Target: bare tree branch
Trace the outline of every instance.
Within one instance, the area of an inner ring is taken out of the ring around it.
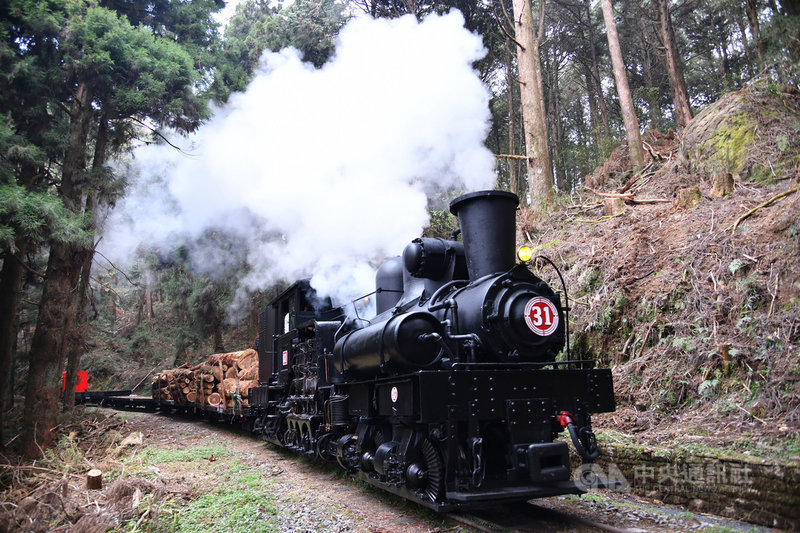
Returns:
[[[130,284],[139,288],[139,284],[130,279],[126,273],[118,267],[102,253],[96,250],[95,249],[95,253],[97,254],[107,261],[111,266],[114,269],[121,273]]]
[[[128,117],[133,121],[143,126],[148,129],[155,134],[171,147],[177,150],[181,153],[189,157],[196,157],[186,152],[178,146],[174,144],[161,133],[157,130],[144,122],[134,117]]]

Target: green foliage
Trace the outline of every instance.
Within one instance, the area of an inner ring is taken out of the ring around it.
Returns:
[[[744,266],[744,262],[742,260],[737,258],[732,261],[728,266],[728,270],[730,271],[732,275],[735,275],[737,271],[738,271]]]
[[[691,338],[681,338],[679,337],[672,340],[672,346],[687,352],[695,350],[695,344]]]
[[[334,48],[334,39],[349,18],[345,14],[345,4],[335,0],[297,0],[288,8],[281,11],[272,19],[269,31],[268,48],[274,51],[291,45],[301,51],[303,60],[311,63],[318,68],[326,62],[333,52]]]
[[[311,63],[316,67],[321,67],[333,53],[335,38],[348,19],[344,3],[337,0],[297,0],[287,8],[273,7],[269,3],[258,0],[246,0],[237,6],[235,13],[225,30],[225,37],[220,53],[216,56],[215,77],[211,89],[215,99],[225,102],[231,92],[244,90],[252,78],[262,54],[266,49],[275,52],[290,46],[300,50],[303,60]]]
[[[446,210],[430,210],[430,220],[428,226],[423,231],[423,235],[429,237],[435,237],[449,239],[453,231],[459,227],[458,219]]]
[[[610,299],[605,306],[601,308],[598,327],[603,332],[610,332],[616,324],[617,320],[627,301],[625,294],[622,290],[615,290]]]
[[[78,118],[74,111],[68,113],[79,91],[92,100],[91,121],[124,121],[130,118],[174,126],[182,130],[193,129],[206,114],[203,96],[196,90],[197,72],[203,68],[187,50],[201,42],[207,49],[217,39],[210,13],[224,5],[216,0],[190,3],[162,0],[153,4],[137,2],[107,4],[124,12],[97,6],[96,2],[52,0],[37,2],[12,0],[0,9],[0,71],[0,208],[0,247],[12,250],[14,238],[24,237],[37,241],[69,242],[89,246],[94,237],[82,229],[90,222],[68,212],[58,198],[59,191],[45,186],[59,181],[58,170],[68,158],[84,162],[90,158],[91,143],[65,151],[72,121]],[[85,185],[78,176],[77,184],[97,189],[99,201],[112,201],[119,194],[120,184],[109,170],[95,170]],[[112,128],[111,151],[126,148],[132,132],[121,123]]]
[[[709,379],[702,381],[698,387],[698,394],[703,397],[708,398],[714,396],[720,383],[720,377],[714,377],[713,379]]]
[[[575,296],[581,296],[593,292],[599,285],[602,281],[602,272],[597,268],[593,268],[582,272],[578,279],[578,289]]]
[[[797,85],[800,81],[800,43],[796,37],[800,32],[800,17],[795,6],[794,13],[788,13],[784,15],[773,14],[762,27],[762,33],[766,46],[765,63],[762,68],[776,79],[781,84],[790,84]]]
[[[148,116],[157,122],[179,127],[185,124],[187,110],[197,111],[201,106],[191,89],[195,79],[194,63],[186,50],[170,39],[153,37],[152,31],[142,26],[133,27],[127,20],[111,10],[99,7],[90,7],[75,14],[66,31],[68,36],[63,45],[67,77],[90,82],[99,104],[106,111],[117,117]]]
[[[18,235],[40,241],[48,239],[63,243],[74,243],[86,246],[91,242],[90,235],[86,232],[83,217],[75,214],[65,208],[59,198],[48,192],[32,192],[14,183],[0,184],[0,249],[16,251],[14,240]]]
[[[117,356],[150,368],[155,364],[174,366],[190,360],[194,363],[198,352],[206,355],[212,351],[224,350],[222,335],[229,330],[225,324],[226,310],[230,304],[237,286],[238,276],[201,274],[197,271],[205,265],[190,264],[187,247],[179,247],[170,252],[141,248],[138,252],[141,258],[130,270],[128,275],[135,287],[122,282],[115,270],[99,274],[99,282],[106,286],[113,286],[113,291],[100,290],[95,293],[97,315],[92,318],[93,342],[103,348],[83,358],[89,368],[99,379],[109,379],[116,372],[115,363],[106,364]],[[117,307],[127,311],[120,320],[116,317]],[[207,243],[208,239],[215,238],[220,242],[221,236],[212,237],[203,235],[199,240]],[[241,263],[230,266],[241,272]],[[230,257],[237,257],[232,249]],[[198,247],[196,242],[187,245]]]

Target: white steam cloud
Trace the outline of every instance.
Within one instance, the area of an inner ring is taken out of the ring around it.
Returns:
[[[244,246],[250,272],[239,282],[244,292],[261,289],[280,281],[312,276],[312,286],[341,303],[374,290],[374,267],[379,260],[397,253],[427,225],[426,201],[430,192],[456,186],[471,191],[494,185],[494,159],[483,143],[489,128],[488,91],[470,65],[486,53],[479,37],[465,30],[460,12],[429,17],[420,23],[410,16],[392,20],[355,19],[340,33],[334,57],[320,69],[303,63],[294,49],[264,55],[259,73],[244,93],[236,94],[196,134],[178,139],[186,153],[161,145],[137,149],[132,167],[132,190],[108,218],[102,252],[121,261],[139,244],[167,245],[177,234],[197,239],[211,228],[234,234]],[[192,262],[207,273],[226,265],[225,253],[208,244]]]

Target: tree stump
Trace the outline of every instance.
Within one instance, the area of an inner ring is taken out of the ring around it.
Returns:
[[[97,490],[102,489],[102,471],[98,469],[91,469],[87,474],[86,488],[90,490]]]
[[[703,198],[698,187],[687,187],[689,188],[680,189],[674,204],[678,207],[686,209],[692,209],[698,206]]]
[[[733,192],[734,186],[734,181],[733,176],[730,172],[718,171],[712,174],[711,179],[712,188],[710,193],[713,198],[721,198]]]
[[[618,216],[624,212],[624,201],[620,198],[603,198],[604,206],[604,215],[609,216]]]

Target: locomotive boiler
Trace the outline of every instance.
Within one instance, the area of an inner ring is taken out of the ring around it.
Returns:
[[[376,272],[376,316],[368,320],[347,315],[327,299],[318,297],[307,281],[296,283],[266,306],[260,315],[259,386],[250,390],[250,412],[254,430],[271,442],[332,461],[373,485],[440,511],[486,503],[582,492],[571,479],[568,439],[557,439],[564,432],[585,463],[599,454],[591,428],[591,414],[615,410],[611,370],[594,368],[594,362],[569,359],[566,300],[515,258],[515,215],[518,198],[503,191],[480,191],[458,197],[449,207],[459,221],[461,239],[416,238],[398,256],[387,261]]]

